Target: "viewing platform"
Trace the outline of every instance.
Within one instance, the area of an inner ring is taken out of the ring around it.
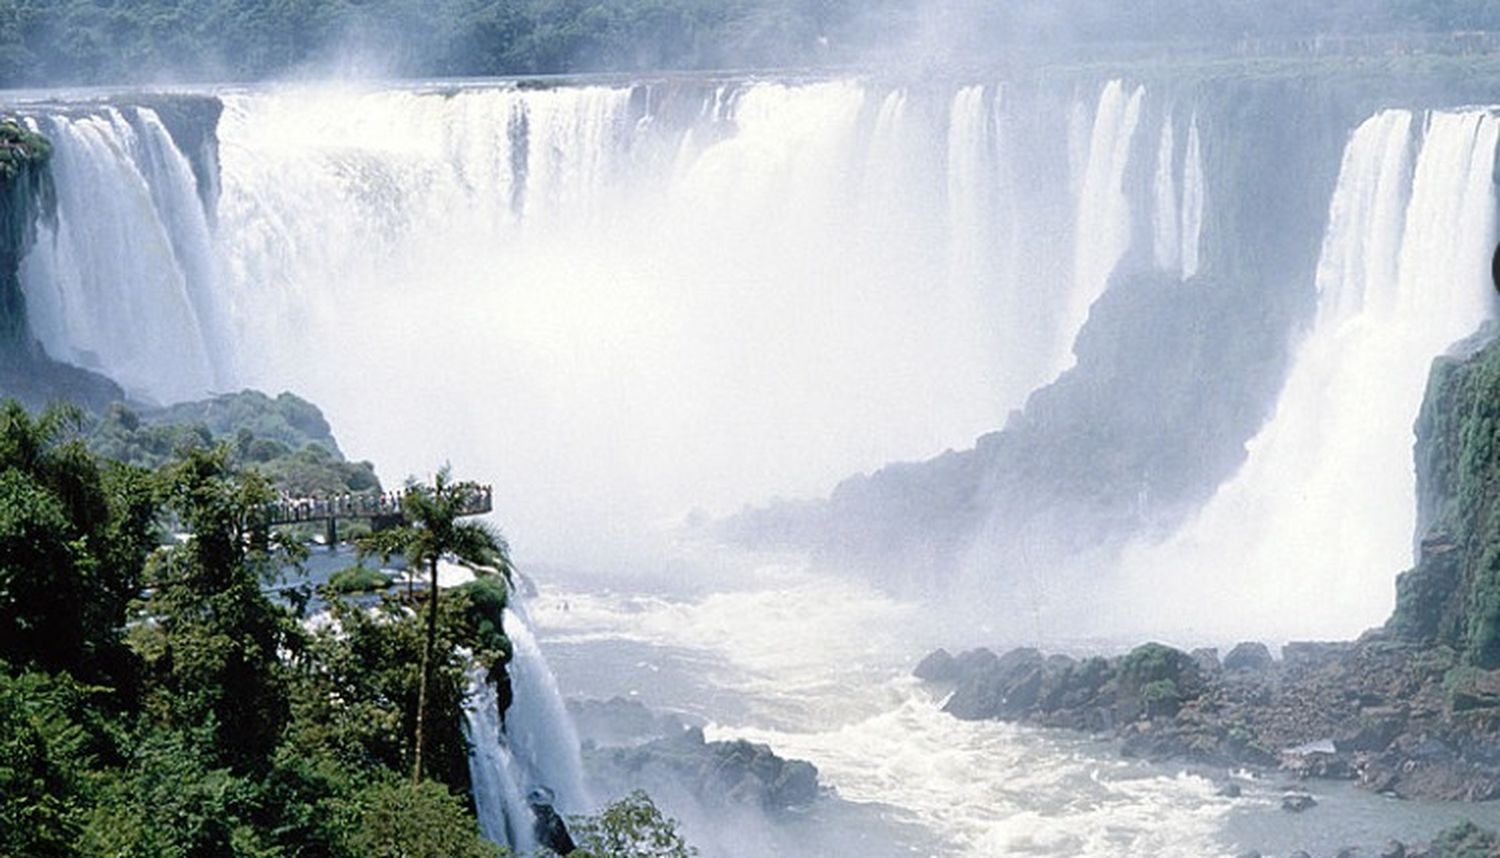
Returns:
[[[266,505],[266,526],[320,523],[327,525],[327,540],[330,547],[337,544],[337,522],[342,519],[369,519],[374,530],[383,530],[405,524],[404,501],[409,489],[378,494],[346,494],[295,498],[285,497]],[[474,483],[464,483],[451,487],[460,494],[459,516],[483,515],[493,511],[493,486]]]

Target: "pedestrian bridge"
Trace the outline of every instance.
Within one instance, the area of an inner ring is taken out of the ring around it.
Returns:
[[[381,529],[405,523],[404,502],[407,490],[374,494],[353,494],[301,497],[283,497],[267,505],[265,523],[270,526],[309,523],[327,523],[331,544],[336,537],[336,522],[341,519],[367,519]],[[493,509],[492,486],[473,483],[462,483],[451,487],[460,494],[459,516],[488,515]]]

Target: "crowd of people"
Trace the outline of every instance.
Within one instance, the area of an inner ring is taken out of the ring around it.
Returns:
[[[329,518],[376,518],[402,515],[404,500],[410,489],[364,494],[347,493],[325,496],[295,497],[285,492],[268,507],[269,523],[293,523],[325,520]],[[493,507],[492,486],[474,483],[464,483],[453,487],[462,493],[464,511],[468,513],[489,512]]]

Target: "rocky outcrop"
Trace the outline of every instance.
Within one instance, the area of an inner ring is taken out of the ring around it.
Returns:
[[[625,780],[654,792],[653,787],[668,785],[668,789],[685,788],[706,806],[747,806],[775,812],[809,806],[819,796],[818,769],[806,761],[785,759],[775,754],[768,746],[743,740],[707,742],[701,729],[693,726],[674,735],[631,748],[585,747],[585,762],[596,775],[603,770],[607,780]]]
[[[1212,765],[1277,768],[1300,777],[1352,780],[1366,788],[1403,797],[1479,800],[1500,796],[1500,673],[1461,668],[1453,651],[1427,648],[1376,631],[1351,644],[1289,644],[1283,661],[1262,662],[1259,646],[1249,648],[1257,657],[1220,672],[1203,669],[1203,659],[1157,644],[1147,644],[1122,657],[1076,660],[1023,649],[997,656],[985,649],[952,658],[951,694],[944,708],[959,719],[997,719],[1114,735],[1126,756],[1183,760]]]
[[[1398,601],[1387,628],[1405,640],[1452,647],[1471,665],[1486,669],[1500,667],[1500,478],[1500,351],[1488,330],[1450,355],[1434,362],[1422,408],[1416,424],[1419,534],[1417,565],[1398,579]]]

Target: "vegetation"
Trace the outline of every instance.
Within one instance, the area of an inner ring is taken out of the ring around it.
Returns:
[[[677,821],[664,817],[645,792],[636,791],[606,808],[598,817],[575,822],[575,829],[580,849],[573,854],[591,858],[618,858],[622,856],[639,856],[643,858],[689,858],[699,853],[681,838],[676,829]]]
[[[141,413],[123,405],[112,405],[88,425],[87,444],[102,457],[146,468],[158,468],[190,449],[228,443],[236,464],[257,470],[276,488],[295,497],[376,492],[381,488],[371,463],[345,461],[321,412],[313,405],[287,392],[273,399],[253,390]]]
[[[453,555],[479,569],[492,568],[508,575],[510,566],[507,547],[502,539],[484,524],[460,519],[470,497],[473,485],[453,482],[449,468],[445,467],[437,473],[433,487],[409,483],[401,501],[408,524],[371,535],[361,542],[363,550],[377,552],[384,557],[400,553],[413,568],[428,568],[431,577],[426,592],[426,631],[422,653],[415,732],[412,779],[415,784],[422,779],[425,728],[428,712],[428,691],[437,639],[439,593],[438,564],[443,557]]]
[[[1493,832],[1485,831],[1469,821],[1464,821],[1445,830],[1432,842],[1430,852],[1436,858],[1492,858],[1500,853],[1500,840]]]
[[[1500,349],[1492,344],[1465,359],[1442,358],[1435,363],[1417,425],[1417,465],[1421,524],[1426,530],[1418,566],[1398,579],[1396,608],[1388,626],[1405,639],[1449,645],[1469,664],[1486,669],[1500,668],[1500,480],[1496,480],[1495,453],[1500,443]]]
[[[7,86],[162,79],[251,79],[377,57],[382,72],[427,75],[500,75],[643,70],[807,66],[858,62],[874,56],[922,57],[936,46],[948,58],[1003,58],[1019,47],[1055,48],[1065,43],[1219,41],[1266,36],[1500,29],[1500,6],[1444,0],[1169,0],[1124,4],[1095,0],[1017,0],[1001,3],[972,0],[939,4],[910,0],[443,0],[315,0],[272,4],[234,0],[148,0],[122,4],[104,0],[0,0],[0,83]]]
[[[394,579],[384,572],[361,565],[357,565],[336,572],[329,577],[328,586],[337,594],[369,593],[383,590],[391,586]]]
[[[419,616],[394,595],[367,609],[333,598],[327,623],[304,627],[297,609],[268,600],[264,586],[300,557],[300,548],[260,525],[261,510],[274,491],[266,476],[245,465],[231,443],[189,445],[152,470],[105,459],[90,449],[82,413],[59,407],[34,417],[13,402],[0,404],[0,858],[194,858],[198,856],[356,858],[481,858],[501,851],[481,838],[470,802],[462,704],[473,651],[489,662],[510,649],[497,623],[505,592],[491,583],[462,589]],[[602,845],[599,855],[678,854],[644,850],[677,836],[643,798],[585,824]],[[433,547],[442,528],[447,476],[417,504],[430,503],[404,545]],[[193,534],[181,544],[165,542],[163,521]],[[420,746],[425,780],[409,781]]]

